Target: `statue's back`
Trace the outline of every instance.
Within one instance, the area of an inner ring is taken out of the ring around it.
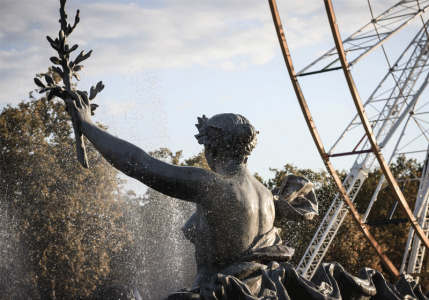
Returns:
[[[273,198],[271,192],[258,181],[254,177],[247,169],[233,176],[223,179],[221,193],[214,195],[208,192],[209,201],[202,201],[203,205],[198,204],[195,219],[195,251],[199,275],[194,285],[206,280],[242,257],[248,251],[258,238],[272,229],[275,216]]]

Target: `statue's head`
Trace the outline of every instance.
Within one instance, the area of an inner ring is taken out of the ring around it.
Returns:
[[[202,118],[198,118],[198,124],[195,125],[200,132],[195,136],[199,144],[204,144],[206,151],[206,157],[211,168],[213,168],[209,161],[211,157],[207,157],[209,152],[209,156],[218,157],[237,160],[240,163],[246,163],[248,157],[257,144],[257,134],[259,134],[246,118],[238,114],[224,113],[207,118],[204,114]]]

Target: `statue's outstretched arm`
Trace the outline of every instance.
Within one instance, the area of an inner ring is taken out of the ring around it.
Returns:
[[[175,166],[154,158],[138,147],[128,142],[118,138],[110,134],[92,123],[91,116],[91,110],[89,105],[88,96],[83,92],[78,92],[79,94],[72,92],[74,96],[74,101],[70,99],[67,102],[70,108],[68,111],[74,123],[77,127],[88,139],[106,160],[116,168],[127,175],[138,180],[152,188],[166,195],[188,201],[197,202],[206,197],[202,197],[209,190],[213,191],[221,179],[219,175],[211,171],[199,168]]]

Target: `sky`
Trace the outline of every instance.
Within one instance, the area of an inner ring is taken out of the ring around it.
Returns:
[[[303,168],[320,170],[324,168],[298,105],[281,53],[267,1],[241,0],[174,0],[166,1],[68,0],[66,7],[70,22],[74,21],[75,10],[80,9],[81,21],[69,38],[69,44],[79,44],[79,50],[93,50],[92,56],[85,61],[78,89],[87,90],[101,80],[105,87],[94,102],[100,105],[92,119],[109,127],[108,131],[148,151],[166,147],[174,151],[183,150],[184,157],[190,157],[202,149],[195,139],[197,117],[229,112],[244,115],[259,132],[258,143],[249,160],[249,169],[267,179],[273,176],[269,168],[281,168],[287,163]],[[49,58],[55,54],[46,39],[47,35],[55,38],[59,30],[59,0],[0,0],[0,109],[8,105],[14,106],[28,98],[28,93],[36,88],[33,81],[34,75],[46,71],[51,64]],[[295,66],[298,71],[334,46],[323,1],[319,0],[278,0],[277,3]],[[304,78],[300,82],[324,144],[328,150],[357,113],[342,73],[338,71]],[[388,69],[381,49],[377,49],[351,70],[362,100],[366,100]],[[342,38],[347,37],[371,19],[366,0],[333,0],[334,6]],[[415,20],[385,44],[386,52],[393,62],[421,27],[421,20]],[[398,1],[372,0],[374,15],[379,14]],[[336,168],[349,170],[356,157],[337,158],[333,163]],[[129,186],[138,193],[143,192],[145,187],[130,180]],[[351,151],[360,138],[356,138],[343,146],[344,151]]]

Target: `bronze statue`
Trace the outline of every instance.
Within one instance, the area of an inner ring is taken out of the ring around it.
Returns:
[[[197,204],[197,209],[182,229],[185,235],[195,246],[195,254],[198,273],[192,288],[195,289],[208,282],[217,273],[235,275],[239,272],[260,269],[263,265],[273,260],[286,262],[293,254],[294,250],[282,244],[278,231],[273,225],[276,216],[311,218],[317,214],[317,202],[310,182],[304,178],[296,176],[289,176],[289,184],[280,195],[285,199],[274,200],[272,193],[253,176],[247,168],[247,159],[257,142],[257,131],[244,116],[233,114],[221,114],[208,118],[204,116],[198,119],[197,127],[199,132],[196,136],[199,143],[204,145],[206,159],[212,171],[193,167],[175,166],[154,158],[141,149],[108,133],[92,123],[89,99],[85,93],[76,93],[69,90],[74,99],[66,99],[74,126],[85,135],[106,160],[123,173],[166,195]]]

